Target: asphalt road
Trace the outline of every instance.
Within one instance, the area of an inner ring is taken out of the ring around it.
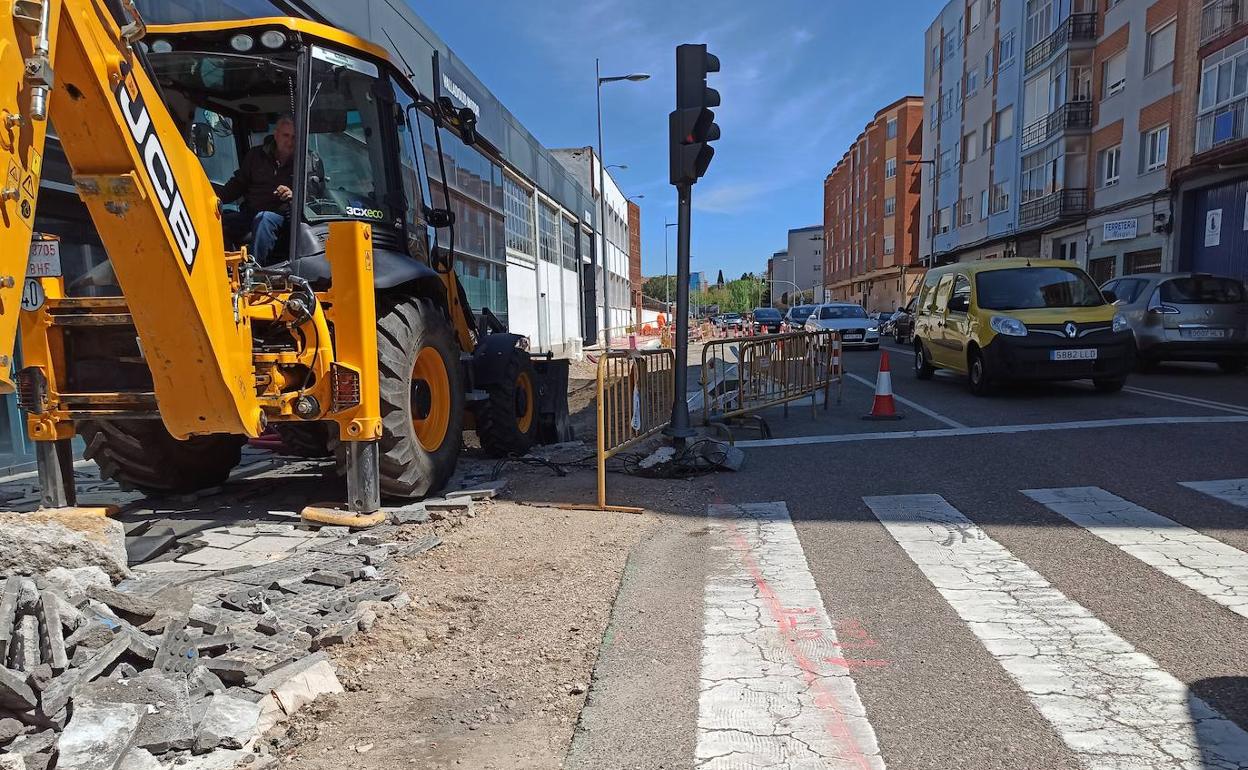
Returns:
[[[742,429],[736,437],[748,455],[742,472],[688,481],[703,493],[697,509],[662,510],[668,524],[633,553],[568,762],[570,768],[1248,768],[1248,377],[1193,364],[1133,376],[1122,394],[1096,394],[1089,382],[1011,387],[988,399],[973,397],[960,377],[915,380],[908,351],[892,348],[893,385],[904,420],[867,422],[879,353],[850,351],[841,404],[768,411],[771,440]]]

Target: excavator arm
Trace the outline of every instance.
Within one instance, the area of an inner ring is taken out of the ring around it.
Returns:
[[[0,206],[0,388],[15,389],[9,373],[32,230],[44,142],[49,121],[53,124],[73,173],[73,180],[112,262],[153,378],[153,387],[166,428],[176,437],[213,433],[259,435],[265,423],[255,388],[251,333],[244,314],[238,313],[240,287],[227,262],[217,195],[164,104],[135,47],[144,27],[130,0],[12,0],[0,3],[0,150],[0,165],[6,173]]]

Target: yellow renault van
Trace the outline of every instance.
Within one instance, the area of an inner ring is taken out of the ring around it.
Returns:
[[[932,269],[926,275],[916,308],[914,337],[916,377],[929,380],[937,368],[967,373],[973,394],[988,395],[996,383],[1009,380],[1064,380],[1091,379],[1099,392],[1120,391],[1133,364],[1133,338],[1126,318],[1116,311],[1113,296],[1106,296],[1083,270],[1071,262],[1051,260],[1005,259],[952,264]]]

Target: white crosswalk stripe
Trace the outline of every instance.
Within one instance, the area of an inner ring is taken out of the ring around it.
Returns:
[[[718,770],[773,768],[780,770],[881,770],[885,767],[876,738],[847,667],[834,630],[784,502],[709,506],[710,519],[733,553],[732,566],[723,574],[709,576],[706,586],[696,754],[698,768]]]
[[[1182,486],[1187,487],[1240,507],[1248,508],[1248,478],[1190,482],[1181,482]]]
[[[1006,670],[1085,767],[1095,770],[1239,768],[1248,767],[1248,733],[1226,719],[1082,606],[1068,598],[938,495],[904,495],[863,498],[874,514],[1000,665]]]
[[[1248,618],[1248,554],[1098,487],[1074,487],[1051,489],[1023,490],[1024,494],[1111,544],[1195,591],[1243,616]]]

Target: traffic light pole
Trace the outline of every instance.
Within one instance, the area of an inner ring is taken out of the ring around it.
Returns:
[[[684,449],[687,439],[697,435],[690,425],[687,391],[688,375],[688,342],[691,226],[691,184],[679,184],[677,188],[678,194],[677,287],[675,321],[675,354],[674,395],[670,424],[665,433],[672,438],[677,451]]]

